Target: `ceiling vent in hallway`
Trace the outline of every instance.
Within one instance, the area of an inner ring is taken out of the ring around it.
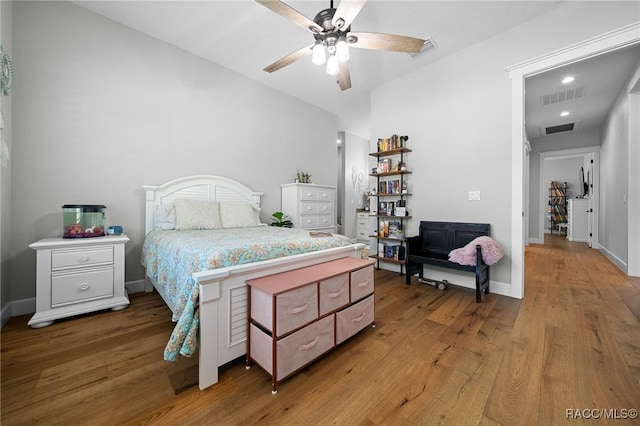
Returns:
[[[542,106],[547,106],[553,104],[561,102],[569,101],[581,98],[585,96],[586,90],[586,86],[581,86],[563,91],[550,94],[542,95],[540,98]]]
[[[576,121],[572,122],[543,127],[541,130],[543,136],[547,136],[560,133],[574,132],[577,131],[580,121]]]

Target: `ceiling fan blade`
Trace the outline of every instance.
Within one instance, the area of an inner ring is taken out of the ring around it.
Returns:
[[[339,29],[345,29],[349,27],[362,8],[366,2],[366,0],[341,0],[341,1],[337,8],[332,21],[333,26]]]
[[[347,62],[342,62],[339,66],[339,72],[337,78],[337,82],[341,90],[343,91],[351,88],[351,81],[349,69]]]
[[[295,24],[311,31],[321,33],[323,28],[307,17],[279,0],[256,0],[256,2],[264,6]]]
[[[348,37],[353,36],[357,37],[357,41],[349,46],[366,49],[379,50],[413,53],[418,53],[425,42],[425,40],[417,38],[390,34],[372,33],[359,33],[349,32]]]
[[[312,48],[315,44],[311,44],[293,52],[287,55],[264,68],[263,70],[267,72],[271,73],[291,64],[300,59],[304,57],[312,54]]]

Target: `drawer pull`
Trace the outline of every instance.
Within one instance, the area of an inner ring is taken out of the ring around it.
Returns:
[[[298,350],[301,351],[305,351],[310,349],[314,347],[316,344],[318,340],[318,338],[317,336],[314,340],[306,344],[299,345]]]
[[[358,287],[366,287],[369,283],[368,281],[365,281],[358,283]]]
[[[87,255],[83,256],[79,259],[81,263],[82,262],[88,262],[90,260],[89,256],[85,256]]]
[[[305,311],[309,306],[309,304],[307,302],[306,304],[296,308],[292,308],[288,309],[288,313],[292,314],[296,314]]]
[[[364,318],[364,313],[363,313],[358,317],[352,318],[351,322],[354,323],[356,323],[362,321]]]
[[[80,285],[79,288],[82,291],[86,291],[91,287],[86,283],[84,283]]]
[[[328,293],[328,297],[331,298],[336,298],[343,294],[345,290],[343,286],[339,291],[330,293]]]
[[[307,206],[307,210],[310,211],[313,209],[312,206]]]

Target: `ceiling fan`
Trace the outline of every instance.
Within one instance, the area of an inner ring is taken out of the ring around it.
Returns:
[[[285,56],[264,68],[264,71],[271,73],[291,64],[304,57],[312,55],[312,62],[318,65],[327,64],[326,70],[328,74],[337,76],[337,82],[341,90],[351,89],[351,80],[347,61],[349,57],[349,46],[366,49],[414,53],[419,53],[426,40],[399,35],[351,31],[351,24],[365,4],[367,0],[342,0],[336,10],[333,6],[333,0],[330,1],[330,7],[321,11],[311,20],[286,4],[279,0],[255,0],[260,4],[292,22],[310,31],[315,38],[315,42]]]

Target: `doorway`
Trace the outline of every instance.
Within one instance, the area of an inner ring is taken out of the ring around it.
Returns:
[[[525,78],[569,64],[619,50],[628,47],[640,44],[640,23],[635,23],[630,25],[537,58],[507,68],[512,82],[512,191],[511,228],[512,242],[511,271],[512,297],[524,298],[524,253],[526,229],[525,228],[525,207],[528,200],[524,199],[526,181],[524,159],[525,161],[525,111],[524,107],[525,87]],[[640,219],[636,217],[629,220]]]

